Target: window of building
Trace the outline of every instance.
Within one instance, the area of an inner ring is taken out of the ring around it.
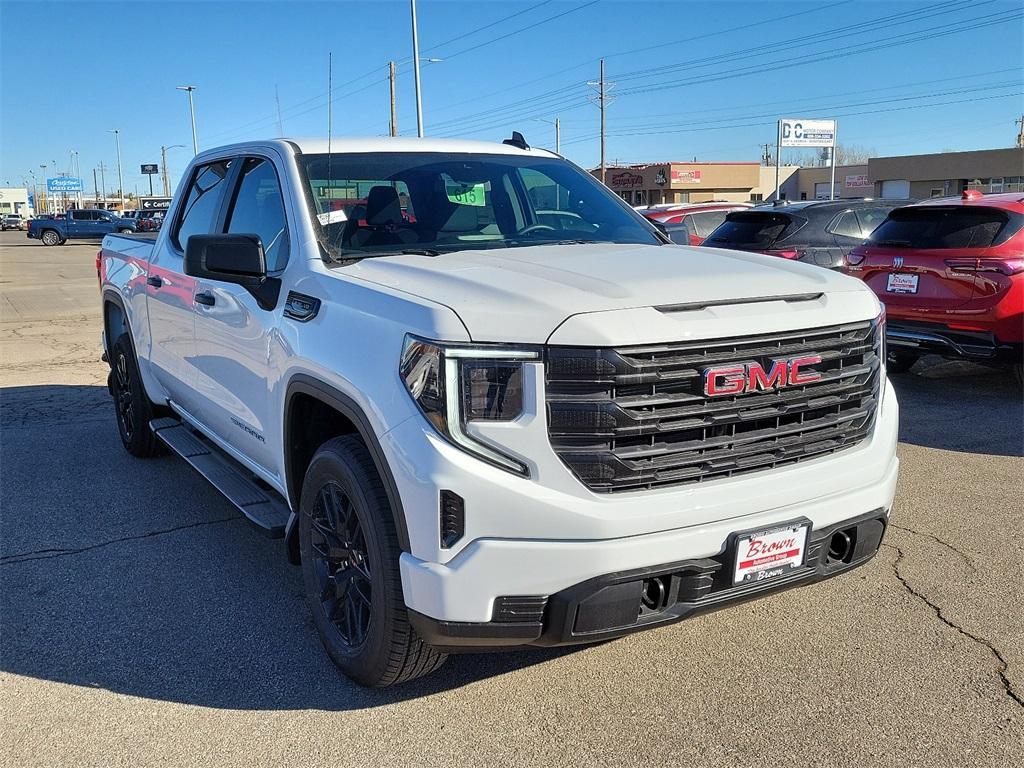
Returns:
[[[762,202],[764,198],[762,193],[751,193],[750,198],[750,202]]]
[[[271,161],[260,158],[247,158],[242,167],[242,177],[228,221],[227,233],[253,233],[259,236],[264,250],[268,273],[278,272],[286,266],[288,255],[288,239],[283,199],[278,179]]]

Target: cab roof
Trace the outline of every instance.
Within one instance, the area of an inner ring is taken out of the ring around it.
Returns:
[[[555,158],[559,156],[554,153],[537,147],[524,149],[508,144],[460,139],[397,137],[334,137],[329,141],[331,154],[401,152],[456,153],[515,155],[524,155]],[[326,154],[328,150],[328,139],[323,137],[301,138],[282,138],[234,144],[230,148],[241,148],[246,146],[274,144],[295,146],[304,154]],[[217,147],[214,151],[220,152],[229,147]]]

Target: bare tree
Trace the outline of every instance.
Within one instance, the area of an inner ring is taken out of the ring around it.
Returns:
[[[823,167],[831,164],[828,147],[812,149],[795,149],[784,152],[782,159],[784,165],[799,165],[803,167]],[[865,164],[870,157],[876,156],[875,148],[868,148],[857,145],[847,145],[839,142],[836,147],[836,165],[848,165]]]

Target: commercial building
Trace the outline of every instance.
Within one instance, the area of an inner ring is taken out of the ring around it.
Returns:
[[[607,167],[605,173],[605,183],[631,205],[654,205],[668,203],[690,203],[714,201],[738,202],[766,200],[773,198],[775,185],[775,167],[767,168],[756,162],[721,162],[699,163],[666,162],[662,163]],[[800,169],[794,165],[781,169],[780,180],[786,189],[793,185],[792,178]],[[600,179],[600,169],[593,169],[592,173]]]
[[[1024,191],[1024,148],[1001,149],[871,158],[865,163],[836,167],[834,196],[838,198],[881,197],[899,199],[957,196],[967,189],[977,189],[986,193]],[[606,168],[606,184],[632,205],[717,201],[770,201],[774,199],[775,169],[752,162],[722,163],[685,163],[668,162]],[[779,174],[781,200],[828,199],[831,171],[829,166],[800,167],[783,165]],[[596,169],[591,172],[600,177],[600,171]]]
[[[19,214],[25,217],[29,217],[34,215],[33,209],[29,197],[29,189],[22,187],[0,187],[0,215],[13,214]]]

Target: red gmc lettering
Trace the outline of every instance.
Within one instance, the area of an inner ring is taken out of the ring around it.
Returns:
[[[813,371],[805,373],[800,372],[800,367],[821,363],[823,359],[818,355],[799,358],[794,358],[789,361],[789,384],[794,385],[806,384],[816,382],[822,378],[821,374]]]
[[[745,376],[746,370],[745,366],[734,366],[706,372],[705,392],[710,396],[742,393],[746,386]]]
[[[748,364],[748,370],[747,389],[752,390],[765,390],[785,386],[787,382],[787,362],[783,360],[773,361],[770,371],[766,373],[762,366],[756,363]]]

